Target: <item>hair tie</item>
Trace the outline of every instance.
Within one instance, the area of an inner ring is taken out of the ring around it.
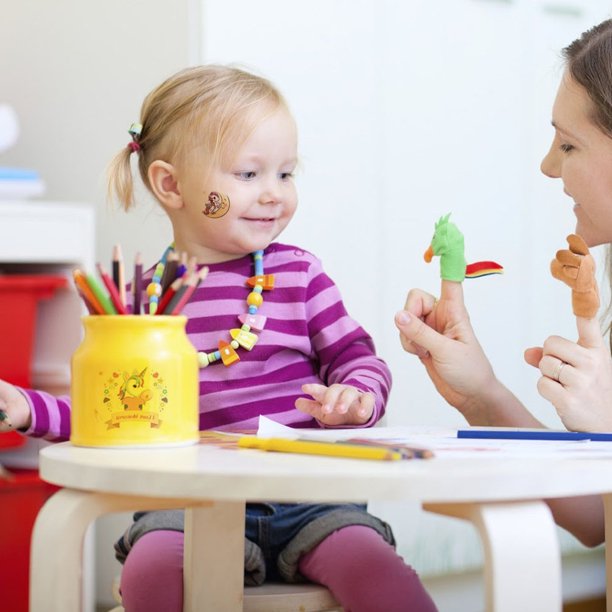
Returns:
[[[127,145],[131,152],[138,152],[142,149],[138,141],[140,137],[142,130],[142,124],[138,123],[132,123],[128,131],[132,137],[132,141]]]

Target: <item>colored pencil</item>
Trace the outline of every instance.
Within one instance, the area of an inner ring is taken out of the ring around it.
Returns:
[[[133,299],[133,304],[132,313],[139,316],[141,313],[142,286],[143,266],[141,253],[137,252],[135,256],[134,276],[132,281]]]
[[[104,309],[98,299],[93,293],[86,280],[85,275],[80,269],[73,269],[73,277],[76,287],[87,302],[92,306],[96,314],[104,314]]]
[[[166,314],[173,315],[179,314],[181,310],[194,292],[197,280],[197,275],[190,275],[180,287],[167,305],[165,310]]]
[[[84,294],[81,289],[78,285],[75,285],[77,291],[79,295],[83,301],[90,315],[94,315],[101,314],[96,309],[96,308],[89,300]]]
[[[208,268],[204,267],[197,273],[192,273],[185,282],[179,289],[166,308],[166,312],[172,315],[176,315],[180,314],[182,310],[189,300],[200,283],[207,276]]]
[[[188,259],[187,265],[187,269],[185,273],[196,273],[197,271],[197,259],[194,255]]]
[[[102,265],[98,262],[97,267],[100,277],[102,280],[109,293],[110,298],[118,314],[127,314],[127,310],[119,295],[118,289],[113,280],[106,271]]]
[[[180,256],[180,262],[177,269],[176,276],[178,277],[182,277],[187,271],[187,257],[188,257],[186,252],[182,252]]]
[[[93,275],[85,273],[85,279],[87,284],[103,309],[103,314],[117,314],[116,309],[111,300],[100,285]]]
[[[175,279],[167,289],[162,295],[159,302],[156,313],[160,315],[165,313],[167,306],[185,280],[183,277],[180,277]]]
[[[259,438],[255,436],[241,436],[238,441],[238,446],[242,448],[258,449],[260,450],[303,454],[320,455],[358,459],[383,460],[400,460],[405,458],[401,453],[391,448],[385,447],[322,441],[274,438]]]
[[[125,306],[126,302],[125,275],[123,258],[121,248],[119,244],[118,244],[113,247],[112,270],[112,278],[118,290],[121,301]]]
[[[162,293],[167,290],[170,285],[175,279],[177,275],[177,271],[179,264],[179,255],[175,251],[171,251],[168,255],[162,276],[160,282],[162,289]]]
[[[77,268],[72,271],[76,289],[90,314],[94,315],[115,314],[123,315],[132,314],[140,315],[144,312],[152,315],[157,314],[176,315],[180,313],[202,281],[207,277],[208,267],[203,267],[198,271],[197,261],[195,257],[188,258],[187,254],[176,255],[171,252],[173,245],[168,248],[155,268],[151,283],[156,290],[149,297],[148,306],[143,302],[144,287],[143,263],[141,253],[136,253],[134,264],[134,277],[131,284],[131,289],[133,300],[131,306],[127,304],[125,297],[126,287],[124,275],[123,259],[120,246],[113,247],[112,270],[110,274],[99,261],[96,266],[101,282],[96,277]],[[162,278],[169,278],[173,280],[158,294]],[[171,268],[166,275],[167,267]]]

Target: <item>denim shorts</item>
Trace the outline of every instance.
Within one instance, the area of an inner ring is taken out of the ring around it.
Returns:
[[[395,545],[393,534],[388,524],[367,512],[366,506],[362,504],[304,504],[248,503],[246,507],[245,536],[245,585],[261,584],[266,579],[281,580],[288,582],[298,582],[303,580],[298,571],[299,559],[336,530],[352,525],[367,526],[377,531],[390,545]],[[115,544],[116,557],[122,564],[137,540],[148,532],[159,530],[183,531],[184,515],[183,510],[163,510],[148,512],[139,512],[134,515],[134,522]]]
[[[246,507],[246,516],[245,537],[261,548],[266,567],[266,575],[275,580],[282,578],[276,563],[281,554],[307,525],[313,524],[314,520],[336,513],[341,523],[354,513],[360,513],[367,514],[366,505],[352,504],[333,505],[327,504],[312,504],[249,503]],[[325,528],[320,534],[322,539],[330,534]],[[346,524],[352,524],[349,518]],[[313,541],[308,548],[313,548]]]

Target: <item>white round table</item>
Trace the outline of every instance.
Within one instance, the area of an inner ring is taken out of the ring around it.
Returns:
[[[498,612],[561,611],[561,562],[556,530],[549,510],[542,498],[612,493],[612,459],[603,457],[519,456],[487,454],[404,461],[372,461],[222,448],[208,444],[172,449],[91,449],[60,443],[41,450],[40,469],[42,479],[65,487],[50,499],[39,514],[33,534],[31,572],[31,612],[81,609],[82,544],[86,528],[101,514],[123,511],[185,507],[185,609],[189,611],[237,611],[242,609],[243,582],[244,514],[246,501],[321,502],[396,501],[417,500],[428,510],[473,521],[481,536],[485,555],[486,609]]]

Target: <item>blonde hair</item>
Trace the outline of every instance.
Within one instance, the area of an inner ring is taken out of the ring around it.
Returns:
[[[139,174],[145,186],[151,191],[147,170],[153,161],[162,160],[172,164],[183,164],[194,149],[205,150],[208,170],[236,152],[260,121],[271,113],[288,106],[279,91],[266,79],[234,67],[215,65],[204,65],[185,69],[173,75],[146,96],[140,114],[141,133],[136,137]],[[108,169],[108,194],[110,199],[117,199],[126,211],[134,205],[134,184],[130,160],[133,149],[126,145],[112,160]]]

